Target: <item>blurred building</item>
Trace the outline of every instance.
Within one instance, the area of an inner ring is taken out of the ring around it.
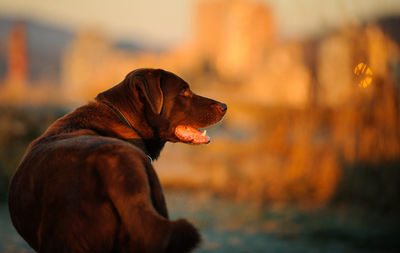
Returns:
[[[6,71],[6,76],[4,82],[3,92],[3,96],[7,96],[11,100],[15,100],[18,102],[22,102],[23,97],[27,87],[28,81],[28,67],[27,44],[27,35],[25,23],[21,21],[17,21],[11,26],[9,36],[7,41],[6,54],[6,62],[7,66]]]
[[[263,63],[270,49],[277,42],[275,22],[271,11],[263,4],[255,1],[231,0],[208,1],[199,1],[195,9],[194,22],[193,30],[194,34],[191,40],[195,50],[204,61],[213,64],[219,74],[227,78],[233,78],[241,80],[244,76],[243,73],[251,73],[258,65]]]
[[[7,77],[6,75],[7,82],[13,85],[22,85],[26,83],[28,79],[28,74],[27,45],[26,47],[27,41],[26,28],[24,22],[15,22],[11,29],[8,40],[7,55],[8,66],[7,71]]]

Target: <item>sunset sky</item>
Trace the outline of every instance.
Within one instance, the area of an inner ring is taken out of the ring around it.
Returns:
[[[118,39],[132,39],[155,45],[167,46],[179,43],[189,36],[191,27],[191,16],[194,4],[200,0],[174,0],[162,1],[148,0],[144,1],[124,0],[56,0],[43,0],[39,1],[23,0],[0,0],[0,16],[6,16],[28,18],[38,21],[72,29],[79,27],[92,27],[97,28]],[[279,24],[281,33],[287,36],[293,36],[317,32],[328,27],[339,25],[348,22],[358,22],[365,19],[370,19],[380,15],[389,14],[400,14],[400,1],[396,0],[311,0],[258,0],[271,6],[274,11]]]

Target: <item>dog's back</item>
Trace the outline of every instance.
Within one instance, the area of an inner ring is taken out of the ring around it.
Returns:
[[[113,138],[98,136],[95,132],[88,130],[55,133],[49,128],[50,135],[44,135],[33,143],[19,166],[10,186],[9,205],[12,220],[17,230],[36,251],[43,252],[111,252],[117,250],[121,252],[185,252],[199,243],[199,236],[194,227],[184,220],[169,222],[160,184],[148,158],[140,149],[129,143]],[[60,129],[69,129],[56,121],[53,128]],[[123,241],[126,236],[135,233],[135,240]],[[69,124],[74,123],[64,119]]]

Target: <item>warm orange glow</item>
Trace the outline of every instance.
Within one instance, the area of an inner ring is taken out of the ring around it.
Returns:
[[[129,51],[115,47],[111,39],[97,30],[82,28],[64,50],[61,59],[61,78],[59,86],[43,80],[18,86],[16,81],[0,80],[8,84],[1,87],[0,102],[4,104],[48,104],[77,105],[85,103],[98,93],[120,82],[127,73],[133,69],[143,67],[162,68],[174,72],[188,81],[195,92],[228,103],[229,110],[222,124],[210,129],[211,145],[193,148],[177,144],[167,146],[156,166],[164,185],[172,187],[201,188],[261,204],[267,203],[295,203],[308,206],[320,206],[328,203],[350,188],[345,165],[357,167],[357,163],[378,164],[384,161],[398,159],[400,155],[398,92],[395,83],[396,74],[394,68],[388,68],[399,62],[399,46],[375,24],[345,26],[334,32],[328,32],[317,39],[289,39],[280,37],[273,11],[264,5],[254,1],[238,1],[221,0],[217,1],[201,1],[195,6],[191,37],[183,43],[163,52]],[[12,76],[26,77],[27,66],[23,66],[25,53],[14,48],[24,48],[23,36],[18,34],[19,42],[10,49]],[[19,87],[16,97],[6,87]],[[367,89],[356,88],[355,79],[358,85]]]
[[[361,79],[359,83],[359,86],[365,88],[369,85],[371,84],[373,74],[370,68],[364,63],[360,63],[355,67],[354,72],[354,74]]]

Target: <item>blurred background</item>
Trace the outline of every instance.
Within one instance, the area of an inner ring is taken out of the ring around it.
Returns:
[[[32,252],[14,230],[9,219],[6,200],[8,183],[29,143],[40,135],[54,120],[93,99],[96,94],[120,82],[129,71],[143,67],[161,68],[174,72],[187,81],[195,92],[227,103],[229,108],[224,121],[209,129],[210,145],[196,146],[180,144],[167,144],[159,160],[154,164],[163,185],[172,218],[187,217],[201,229],[204,242],[196,252],[398,252],[400,248],[400,104],[400,1],[347,0],[190,0],[148,1],[62,0],[56,1],[0,0],[0,252]]]

